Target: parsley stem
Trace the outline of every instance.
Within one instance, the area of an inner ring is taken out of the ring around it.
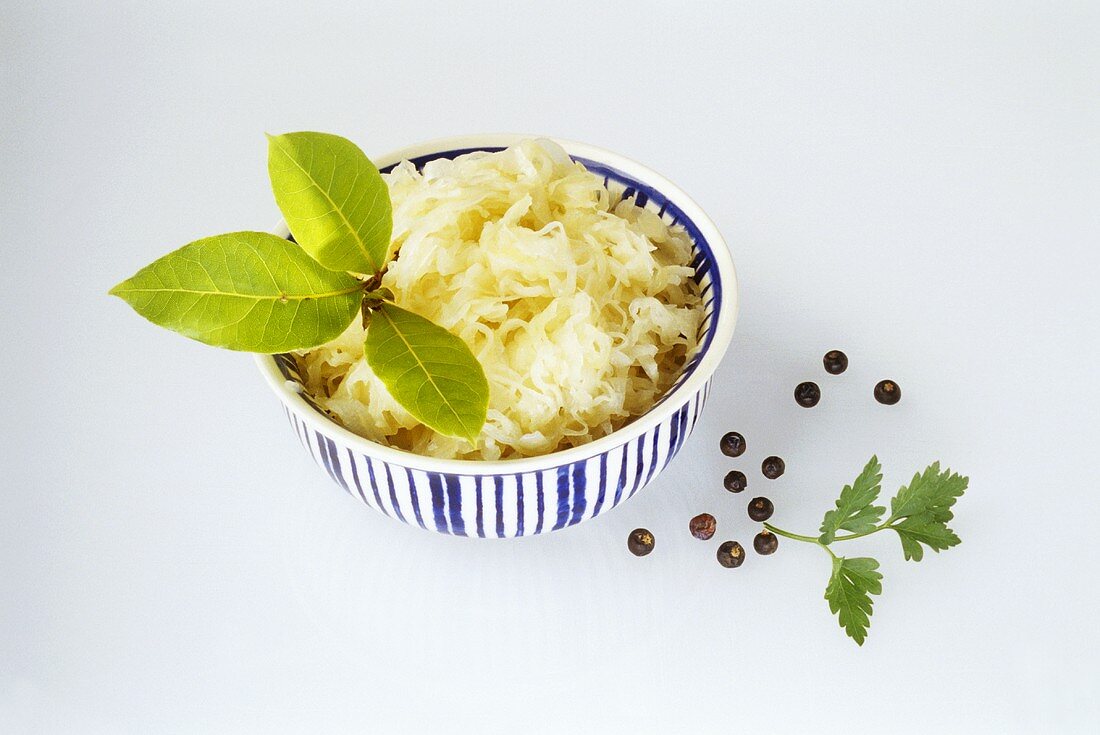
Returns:
[[[826,544],[821,543],[819,539],[815,537],[806,536],[792,533],[776,527],[768,523],[763,523],[765,528],[776,535],[781,536],[795,540],[813,544],[818,546],[824,550],[835,560],[836,556]]]
[[[864,537],[885,529],[893,527],[890,524],[896,519],[892,517],[881,524],[867,531],[857,533],[853,533],[845,535],[835,536],[834,541],[844,541]]]
[[[863,537],[878,532],[887,526],[878,526],[868,531],[837,536],[834,537],[834,541],[844,541]]]
[[[829,552],[828,545],[821,542],[819,538],[792,533],[776,527],[768,523],[763,523],[768,530],[777,535],[796,540],[821,546]],[[832,541],[845,541],[864,537],[885,529],[893,527],[889,524],[895,519],[891,518],[885,522],[867,531],[835,536]]]
[[[819,540],[815,537],[806,536],[792,533],[778,528],[768,523],[764,523],[765,528],[774,534],[795,540],[816,544],[820,544]]]

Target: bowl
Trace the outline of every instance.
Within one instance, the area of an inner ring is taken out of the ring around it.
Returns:
[[[429,531],[462,536],[504,538],[535,535],[563,529],[611,511],[651,483],[681,449],[694,428],[708,396],[712,376],[730,342],[738,311],[738,288],[732,258],[715,225],[687,195],[660,174],[617,154],[583,143],[554,139],[569,155],[603,178],[614,196],[635,196],[638,204],[655,212],[669,223],[683,226],[693,243],[695,277],[704,295],[705,315],[701,327],[699,349],[691,356],[674,385],[651,410],[619,429],[590,443],[537,457],[492,461],[439,459],[384,446],[354,434],[331,419],[304,394],[294,360],[288,355],[256,355],[260,371],[279,400],[300,443],[315,461],[343,491],[385,515]],[[495,134],[446,138],[416,145],[373,159],[383,172],[406,159],[419,166],[435,158],[451,158],[474,151],[497,151],[533,136]],[[284,223],[275,233],[284,237],[290,235]]]

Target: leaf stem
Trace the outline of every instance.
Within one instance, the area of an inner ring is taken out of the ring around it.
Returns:
[[[768,523],[763,523],[764,527],[771,532],[777,535],[799,541],[813,544],[820,547],[825,551],[835,560],[836,556],[826,544],[821,543],[818,538],[792,533],[776,527]]]
[[[897,516],[892,515],[881,524],[867,531],[835,536],[833,541],[842,541],[855,539],[867,536],[877,532],[891,528],[894,521],[899,519]]]
[[[857,533],[853,533],[845,535],[839,535],[834,537],[834,541],[842,541],[855,539],[867,536],[885,529],[890,528],[889,521],[888,521],[867,531]]]
[[[394,294],[389,288],[383,287],[371,290],[364,292],[364,298],[365,302],[369,302],[394,301]]]
[[[777,535],[792,539],[809,543],[820,544],[820,541],[815,537],[806,536],[792,533],[776,527],[766,522],[763,524],[767,530]]]

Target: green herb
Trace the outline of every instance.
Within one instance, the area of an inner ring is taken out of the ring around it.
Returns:
[[[367,327],[364,349],[367,361],[395,400],[421,422],[440,433],[475,443],[486,418],[489,390],[483,369],[464,341],[427,319],[395,306],[393,292],[379,286],[391,258],[392,212],[388,189],[377,168],[355,144],[338,136],[310,131],[269,137],[269,173],[275,199],[298,245],[262,232],[236,232],[195,241],[155,261],[110,290],[148,320],[198,341],[233,350],[273,353],[316,347],[340,335],[360,312]]]
[[[163,257],[109,291],[128,302],[140,315],[157,324],[204,343],[229,349],[272,353],[314,346],[338,336],[358,313],[363,285],[350,275],[327,270],[308,257],[301,248],[275,235],[258,232],[236,232],[199,240]]]
[[[878,571],[879,563],[873,558],[837,556],[830,547],[831,543],[851,540],[889,529],[899,535],[905,560],[922,561],[925,546],[937,552],[958,545],[961,539],[945,524],[953,519],[952,507],[967,488],[968,479],[948,470],[941,471],[938,461],[921,473],[917,473],[907,487],[903,485],[891,501],[889,518],[880,521],[887,508],[874,505],[881,491],[881,468],[877,457],[872,457],[855,481],[842,489],[835,508],[825,514],[818,537],[794,534],[765,522],[765,527],[774,534],[819,546],[831,557],[832,571],[824,596],[848,636],[861,646],[866,638],[873,606],[872,596],[881,594],[882,575]],[[852,533],[838,535],[841,529]]]
[[[825,597],[832,613],[838,615],[839,622],[847,634],[861,646],[865,640],[873,605],[870,595],[881,594],[881,573],[877,572],[879,565],[874,558],[846,558],[833,556],[832,572],[825,593]]]
[[[392,217],[388,189],[377,168],[354,143],[336,135],[306,132],[269,136],[268,170],[276,202],[297,242],[326,268],[366,274],[376,274],[386,265],[390,248]]]
[[[372,370],[387,385],[394,398],[422,421],[444,434],[462,437],[474,443],[480,431],[487,411],[488,383],[476,360],[463,341],[441,327],[415,314],[388,303],[382,303],[370,316],[370,324],[365,343],[365,355]]]
[[[829,544],[834,540],[836,532],[841,529],[861,533],[871,530],[880,520],[885,511],[884,507],[872,505],[880,493],[881,467],[876,456],[873,456],[863,471],[851,486],[844,486],[836,503],[836,509],[826,512],[821,528],[820,543]]]

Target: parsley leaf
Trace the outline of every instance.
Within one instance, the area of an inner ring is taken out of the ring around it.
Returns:
[[[819,539],[822,544],[829,544],[834,540],[836,532],[841,529],[859,533],[871,531],[879,522],[885,511],[885,507],[872,505],[879,495],[881,488],[881,466],[876,456],[873,456],[852,485],[843,488],[836,503],[836,509],[827,511],[820,528],[821,534]]]
[[[968,479],[953,473],[948,469],[941,472],[939,462],[935,462],[922,473],[917,473],[909,485],[901,488],[891,502],[892,515],[896,518],[906,517],[926,512],[932,512],[937,516],[937,520],[947,521],[953,517],[950,508],[963,493],[967,487]]]
[[[923,560],[923,552],[922,543],[937,552],[948,549],[961,543],[960,539],[944,522],[935,520],[933,515],[927,513],[909,517],[901,522],[891,526],[899,535],[906,560],[919,561]]]
[[[921,473],[916,474],[908,486],[903,486],[891,501],[892,519],[903,519],[898,523],[892,522],[889,527],[898,533],[906,560],[922,561],[924,553],[921,543],[936,552],[958,545],[962,540],[945,524],[953,518],[952,507],[968,486],[968,479],[948,470],[941,471],[938,461]]]
[[[832,613],[838,615],[839,623],[849,637],[862,647],[870,622],[873,604],[871,595],[880,595],[882,575],[877,571],[879,564],[874,558],[854,558],[834,557],[831,577],[825,592],[825,597]]]
[[[947,470],[941,471],[938,461],[915,475],[909,485],[901,487],[891,502],[891,513],[884,524],[880,522],[886,508],[873,505],[881,492],[881,466],[874,455],[853,484],[843,488],[835,506],[825,514],[818,537],[796,534],[764,522],[765,527],[770,533],[818,546],[832,558],[832,572],[824,594],[831,610],[848,636],[861,646],[866,638],[873,607],[872,595],[880,595],[882,575],[878,572],[879,564],[875,559],[863,557],[852,558],[838,557],[830,547],[831,543],[851,540],[889,529],[898,533],[906,560],[921,561],[926,547],[937,552],[958,545],[961,539],[945,524],[953,519],[953,506],[968,486],[968,479]],[[835,535],[841,529],[852,531],[850,535]]]

